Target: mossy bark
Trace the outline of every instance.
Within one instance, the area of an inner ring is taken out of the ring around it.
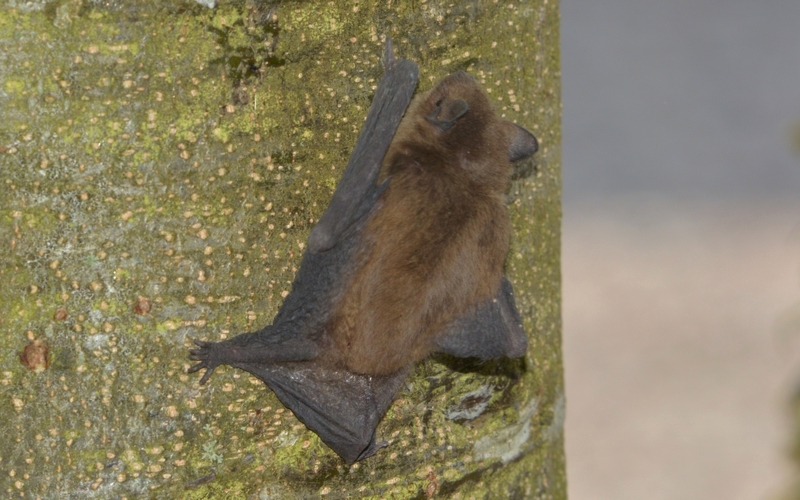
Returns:
[[[0,495],[9,498],[283,498],[330,497],[566,498],[563,446],[564,399],[560,337],[560,101],[557,3],[551,0],[518,1],[358,0],[261,2],[221,1],[214,10],[187,1],[6,0],[0,11],[0,397]],[[390,445],[374,457],[349,468],[296,420],[258,380],[231,368],[219,370],[208,386],[200,387],[186,357],[190,338],[220,339],[270,323],[291,284],[310,228],[322,212],[345,165],[380,76],[384,34],[393,38],[398,57],[414,59],[421,67],[420,92],[454,70],[466,69],[487,89],[500,114],[532,130],[542,143],[531,175],[516,179],[508,196],[515,232],[507,267],[531,341],[527,359],[477,364],[436,357],[419,366],[377,431]],[[18,353],[36,338],[49,347],[49,363],[22,363]]]

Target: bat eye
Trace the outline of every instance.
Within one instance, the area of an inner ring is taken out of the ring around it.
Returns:
[[[444,98],[441,98],[441,97],[435,101],[435,105],[437,108],[441,106],[444,100]]]

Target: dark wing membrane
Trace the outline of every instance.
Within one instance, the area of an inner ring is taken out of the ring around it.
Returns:
[[[527,350],[527,339],[518,310],[515,305],[512,286],[504,275],[497,294],[471,314],[457,320],[449,326],[445,333],[437,338],[437,351],[463,358],[472,357],[487,359],[502,357],[514,358],[524,356]]]
[[[342,178],[338,184],[329,206],[311,232],[308,242],[310,252],[321,252],[331,248],[337,244],[341,236],[365,211],[363,205],[364,198],[374,186],[380,170],[381,164],[399,124],[410,102],[418,81],[419,70],[414,62],[407,60],[394,61],[391,49],[387,49],[387,69],[379,84],[367,117]]]
[[[272,365],[237,363],[235,367],[248,371],[266,383],[275,393],[283,404],[302,422],[349,464],[374,454],[382,445],[375,443],[375,429],[406,378],[409,370],[402,370],[392,375],[381,377],[372,377],[354,374],[344,371],[325,369],[317,364],[291,363]]]

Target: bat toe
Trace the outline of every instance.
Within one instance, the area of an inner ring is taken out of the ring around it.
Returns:
[[[203,362],[196,364],[187,369],[187,373],[193,373],[198,371],[206,366],[204,362]]]
[[[208,352],[205,350],[191,350],[189,353],[189,359],[194,360],[204,360],[208,358]]]
[[[213,368],[207,368],[206,372],[204,373],[199,382],[200,385],[205,385],[205,384],[209,379],[214,370]]]
[[[210,353],[213,347],[214,343],[195,339],[193,343],[200,348],[194,349],[189,350],[189,359],[199,361],[207,361],[210,357]]]

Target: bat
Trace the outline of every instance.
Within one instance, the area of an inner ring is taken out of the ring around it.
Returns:
[[[329,205],[310,233],[307,249],[291,289],[271,325],[216,343],[196,340],[189,357],[197,362],[188,372],[206,369],[199,383],[204,384],[217,366],[226,364],[249,372],[264,382],[290,411],[348,464],[367,458],[387,444],[376,442],[375,430],[414,365],[434,352],[484,359],[524,356],[528,342],[514,300],[512,286],[502,272],[512,230],[504,201],[514,162],[532,156],[539,146],[535,137],[523,128],[497,117],[488,98],[474,79],[462,71],[447,77],[426,94],[411,100],[420,74],[415,62],[395,59],[390,39],[386,41],[386,68],[351,157]]]

